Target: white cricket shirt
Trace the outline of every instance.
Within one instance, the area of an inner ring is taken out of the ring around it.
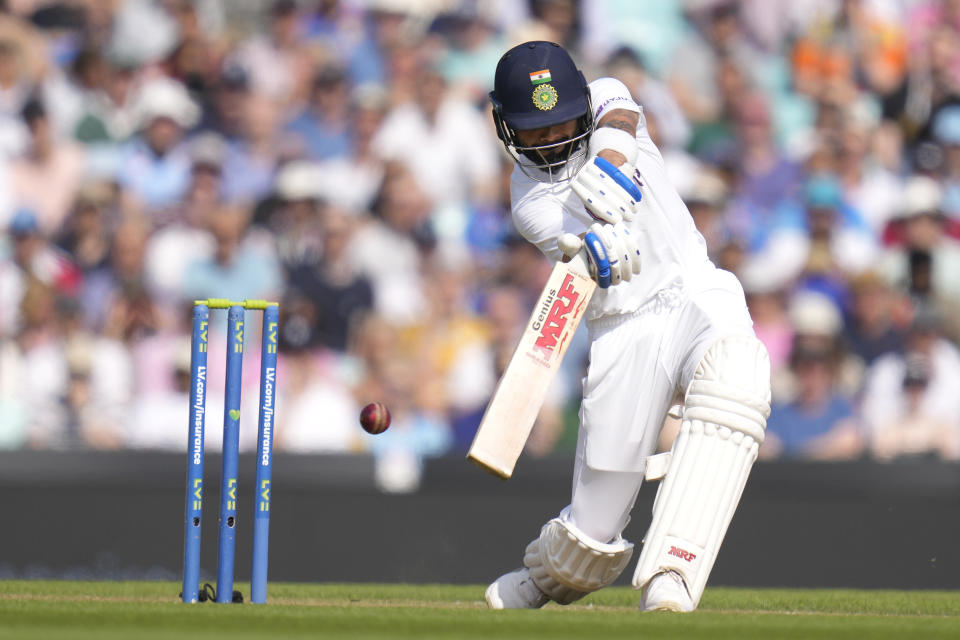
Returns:
[[[638,239],[642,264],[641,273],[631,280],[595,293],[585,315],[587,322],[601,317],[634,312],[664,289],[671,289],[680,294],[693,281],[700,280],[716,269],[708,259],[706,244],[675,188],[669,183],[661,154],[650,138],[642,112],[623,83],[613,78],[601,78],[589,84],[596,122],[611,110],[624,109],[641,113],[636,137],[639,151],[636,167],[642,178],[640,212],[628,226]],[[562,258],[556,240],[564,233],[582,234],[595,222],[571,188],[566,166],[560,175],[561,181],[552,183],[539,182],[527,176],[519,166],[515,166],[511,178],[512,217],[517,230],[554,262]]]

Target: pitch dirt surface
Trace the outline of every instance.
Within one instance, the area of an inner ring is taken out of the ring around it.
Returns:
[[[602,638],[606,639],[703,638],[824,638],[879,639],[960,638],[960,592],[748,589],[709,588],[696,614],[647,613],[636,612],[637,593],[625,587],[608,588],[568,607],[549,605],[540,611],[489,611],[484,607],[482,586],[339,584],[270,584],[270,605],[180,604],[176,596],[180,585],[167,582],[93,582],[0,580],[0,639],[80,638],[102,640],[212,638],[239,640],[250,638],[459,639],[541,638],[546,640]],[[248,584],[236,585],[248,594]]]

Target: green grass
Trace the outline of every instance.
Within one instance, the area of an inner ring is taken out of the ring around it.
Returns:
[[[268,606],[199,604],[183,605],[176,600],[179,584],[156,582],[1,581],[0,586],[0,639],[68,638],[151,640],[161,638],[228,638],[238,640],[249,638],[446,639],[556,638],[652,640],[658,638],[849,638],[858,640],[960,637],[960,592],[751,589],[708,588],[698,611],[692,614],[642,613],[636,611],[637,593],[627,588],[609,588],[568,607],[549,605],[540,611],[491,611],[484,609],[482,586],[339,584],[271,584]],[[238,585],[246,594],[249,585]]]

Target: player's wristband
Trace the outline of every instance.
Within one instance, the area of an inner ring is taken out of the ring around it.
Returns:
[[[601,150],[610,150],[618,152],[626,158],[626,162],[635,166],[638,155],[638,144],[635,136],[624,130],[606,126],[595,128],[589,139],[588,150],[590,156],[597,156]]]
[[[584,241],[589,254],[596,270],[596,277],[598,284],[601,288],[608,288],[611,284],[611,273],[610,264],[602,242],[598,236],[592,232],[587,232],[584,237]]]
[[[642,198],[642,194],[638,187],[631,179],[605,159],[599,156],[594,159],[594,164],[607,174],[638,203]]]

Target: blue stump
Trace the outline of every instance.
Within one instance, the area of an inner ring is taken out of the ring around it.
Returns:
[[[267,598],[267,585],[271,482],[278,340],[279,314],[277,305],[270,305],[264,310],[262,339],[259,422],[258,427],[258,448],[256,462],[256,491],[254,513],[253,550],[251,584],[251,603],[265,603]]]
[[[185,509],[184,560],[182,591],[182,602],[198,602],[199,588],[204,454],[204,437],[207,379],[207,360],[209,309],[205,304],[196,304],[193,310],[191,349],[191,367],[189,421],[187,453],[187,472]]]
[[[239,427],[241,400],[241,385],[244,336],[244,308],[240,303],[230,306],[228,313],[228,332],[226,362],[223,449],[221,481],[217,584],[217,603],[232,603],[233,589],[237,514],[239,439]]]

